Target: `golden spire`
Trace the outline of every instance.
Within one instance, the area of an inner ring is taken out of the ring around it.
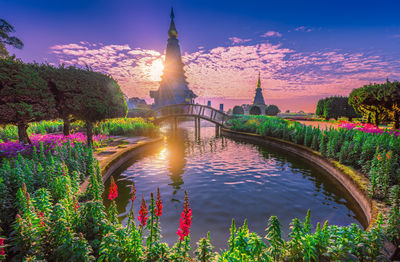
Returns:
[[[260,77],[260,73],[259,71],[257,85],[257,89],[260,88],[261,90],[261,82]]]
[[[172,6],[171,9],[170,17],[171,19],[169,30],[168,33],[169,38],[177,38],[177,32],[174,21],[175,16],[173,10]]]

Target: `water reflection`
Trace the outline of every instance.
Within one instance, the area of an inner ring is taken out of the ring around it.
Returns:
[[[164,209],[161,224],[164,240],[171,244],[177,240],[176,231],[179,225],[179,216],[182,210],[183,190],[188,190],[193,213],[192,236],[193,244],[210,230],[213,244],[218,248],[225,248],[229,235],[229,227],[233,217],[240,224],[247,217],[250,228],[263,236],[267,225],[266,221],[272,215],[277,215],[281,222],[284,235],[289,232],[289,224],[294,217],[302,218],[310,207],[312,214],[312,221],[314,225],[327,219],[333,224],[346,225],[360,220],[360,211],[348,195],[339,189],[335,183],[327,178],[325,173],[304,160],[273,148],[268,148],[233,140],[223,137],[215,137],[214,127],[202,127],[201,138],[196,140],[193,128],[180,128],[175,135],[168,135],[164,145],[140,156],[114,174],[119,190],[117,204],[121,220],[125,221],[130,208],[129,196],[132,180],[136,184],[138,195],[144,194],[147,202],[151,192],[155,192],[159,186],[163,199]],[[134,209],[137,215],[140,203],[136,203]]]

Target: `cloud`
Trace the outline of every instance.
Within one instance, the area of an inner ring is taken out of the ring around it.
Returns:
[[[278,32],[274,31],[269,31],[261,35],[261,37],[282,37],[282,34]]]
[[[233,99],[248,99],[250,102],[254,95],[258,72],[261,72],[262,87],[266,100],[295,101],[296,98],[311,96],[315,98],[331,95],[348,95],[351,90],[368,83],[385,81],[387,77],[392,80],[400,80],[400,59],[396,57],[388,57],[357,52],[345,52],[338,50],[316,50],[308,52],[302,52],[286,47],[282,44],[274,44],[267,42],[245,45],[220,46],[210,49],[202,48],[190,53],[184,53],[183,58],[187,78],[190,88],[200,97],[215,97]],[[53,46],[49,49],[59,63],[64,63],[68,65],[89,66],[94,70],[99,71],[112,75],[119,83],[123,92],[129,96],[149,97],[149,91],[158,87],[162,70],[161,63],[165,57],[160,51],[138,48],[132,48],[127,45],[113,45],[93,44],[84,42]]]
[[[300,26],[296,28],[293,30],[300,32],[310,32],[314,30],[313,28],[304,26]]]
[[[248,42],[252,40],[253,39],[243,39],[236,37],[230,37],[229,40],[232,41],[233,44],[240,44]]]

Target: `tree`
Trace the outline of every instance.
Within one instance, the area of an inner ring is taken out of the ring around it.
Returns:
[[[232,113],[234,115],[243,115],[244,113],[244,109],[240,106],[234,106]]]
[[[326,102],[328,98],[324,98],[319,100],[317,105],[316,112],[315,114],[321,117],[323,117],[324,113],[324,107]]]
[[[251,106],[249,112],[250,115],[261,115],[261,109],[257,106]]]
[[[361,88],[353,89],[349,97],[349,104],[353,106],[356,111],[364,116],[367,116],[369,124],[373,118],[374,125],[379,125],[381,121],[389,120],[390,111],[385,107],[382,101],[382,86],[375,84],[368,84],[370,85],[365,85]]]
[[[0,60],[0,124],[16,124],[18,128],[19,141],[26,144],[31,142],[27,133],[28,122],[37,121],[54,118],[57,112],[55,110],[55,102],[47,84],[39,75],[37,71],[37,66],[32,64],[25,64],[21,61],[14,58],[16,57],[7,57]]]
[[[395,129],[399,129],[400,127],[400,82],[397,81],[391,82],[387,79],[386,83],[379,85],[378,102],[380,104],[384,107],[390,112],[389,115],[393,122],[393,128]]]
[[[15,37],[11,36],[9,36],[9,34],[15,32],[15,28],[3,19],[0,19],[0,58],[8,56],[8,52],[5,47],[6,45],[10,45],[16,48],[21,49],[22,49],[24,45],[22,41],[19,39]]]
[[[334,96],[333,97],[329,97],[322,99],[319,100],[317,105],[316,114],[327,119],[333,118],[337,119],[340,117],[348,117],[350,121],[354,118],[359,116],[361,115],[357,114],[353,107],[348,103],[348,97]]]
[[[64,135],[70,135],[70,123],[72,114],[77,106],[74,102],[75,97],[84,95],[80,87],[79,82],[74,80],[79,74],[79,70],[73,67],[64,67],[63,65],[57,68],[47,64],[42,64],[39,71],[42,78],[47,82],[54,97],[56,109],[59,117],[63,119],[64,126],[63,131]]]
[[[265,110],[265,114],[271,116],[275,116],[279,113],[281,112],[279,108],[277,107],[279,106],[273,105],[269,105]]]
[[[74,105],[70,107],[72,115],[86,122],[88,146],[92,146],[93,142],[92,138],[93,134],[93,125],[97,122],[108,118],[121,117],[126,116],[127,110],[128,108],[122,93],[116,81],[111,77],[98,72],[74,68],[71,68],[75,74],[71,84],[78,89],[81,95],[74,95],[71,100]]]

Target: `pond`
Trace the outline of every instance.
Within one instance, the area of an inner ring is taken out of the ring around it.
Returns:
[[[116,201],[121,222],[126,223],[131,204],[130,195],[132,181],[136,183],[137,193],[134,209],[137,218],[142,193],[148,203],[151,192],[156,192],[159,186],[164,207],[161,223],[163,240],[171,245],[179,239],[176,233],[179,226],[179,218],[183,208],[184,190],[188,191],[193,217],[191,232],[192,245],[210,231],[212,243],[217,249],[226,248],[232,217],[240,226],[247,217],[249,229],[258,233],[264,238],[268,219],[272,215],[276,215],[280,220],[284,237],[289,233],[289,224],[293,218],[303,219],[308,209],[311,209],[313,226],[328,219],[330,224],[347,225],[352,223],[366,225],[360,208],[342,187],[334,181],[322,170],[303,159],[276,148],[271,148],[233,140],[225,137],[215,137],[215,127],[201,127],[201,139],[195,137],[193,123],[181,123],[176,135],[169,135],[163,144],[133,159],[113,174],[119,189],[119,195]],[[105,204],[109,206],[109,201],[105,199]],[[106,182],[106,190],[110,186]]]

